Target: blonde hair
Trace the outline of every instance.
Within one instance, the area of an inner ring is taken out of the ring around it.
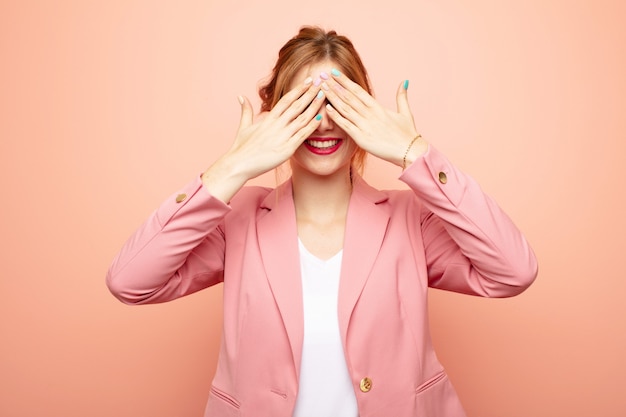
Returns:
[[[328,31],[316,26],[304,26],[299,30],[298,34],[291,39],[280,49],[277,61],[267,82],[259,87],[259,95],[262,101],[261,111],[270,111],[274,106],[287,91],[295,75],[305,66],[327,59],[333,60],[338,66],[340,71],[371,94],[372,92],[368,79],[367,72],[357,52],[352,43],[347,37],[337,34],[334,30]],[[362,174],[366,156],[366,152],[358,147],[352,158],[351,163],[352,168]]]

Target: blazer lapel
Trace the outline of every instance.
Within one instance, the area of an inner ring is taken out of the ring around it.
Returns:
[[[371,187],[361,177],[356,177],[348,211],[345,233],[338,305],[338,316],[342,340],[345,347],[347,330],[352,312],[366,283],[383,241],[386,232],[389,219],[389,213],[385,205],[378,205],[388,199],[387,194]]]
[[[258,221],[257,230],[260,250],[270,287],[280,312],[290,342],[296,373],[299,374],[303,339],[303,310],[301,274],[297,234],[297,228],[291,181],[287,181],[270,193],[261,204],[261,209],[265,209],[269,212]]]
[[[301,272],[297,235],[297,227],[291,181],[287,181],[268,195],[261,204],[261,209],[265,209],[269,212],[258,221],[257,230],[260,250],[268,281],[281,315],[290,343],[296,372],[299,376],[304,330]],[[361,177],[356,177],[349,205],[345,232],[338,305],[338,316],[342,340],[345,347],[347,329],[352,312],[366,282],[384,239],[389,219],[389,214],[384,205],[377,204],[388,200],[386,194],[371,187]]]

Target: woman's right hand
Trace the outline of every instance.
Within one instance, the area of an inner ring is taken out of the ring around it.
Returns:
[[[296,150],[317,128],[321,122],[319,110],[326,98],[320,93],[320,87],[314,86],[308,78],[302,85],[298,85],[282,97],[271,111],[262,113],[258,119],[254,122],[252,106],[246,98],[240,96],[241,108],[241,118],[236,138],[230,150],[215,162],[201,177],[210,194],[227,203],[247,181],[277,167],[290,158]]]

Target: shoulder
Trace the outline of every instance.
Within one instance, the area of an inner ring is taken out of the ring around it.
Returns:
[[[274,190],[268,187],[252,186],[245,186],[238,191],[228,204],[231,210],[224,219],[224,227],[228,230],[236,230],[252,223],[256,222],[263,206],[263,203]]]
[[[388,197],[387,203],[392,216],[398,216],[417,217],[421,218],[427,214],[420,198],[410,189],[393,189],[384,191]]]
[[[245,186],[237,192],[237,194],[233,197],[229,203],[233,211],[244,211],[255,210],[263,205],[263,201],[275,190],[269,187],[255,186]]]
[[[360,199],[367,200],[381,207],[386,207],[393,212],[411,210],[421,210],[422,205],[420,200],[414,192],[410,189],[377,189],[370,185],[362,178],[360,176],[355,183],[354,192]]]

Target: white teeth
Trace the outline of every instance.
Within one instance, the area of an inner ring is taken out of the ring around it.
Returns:
[[[323,149],[332,147],[338,144],[340,140],[329,140],[325,141],[311,140],[306,140],[309,145],[314,147]]]

